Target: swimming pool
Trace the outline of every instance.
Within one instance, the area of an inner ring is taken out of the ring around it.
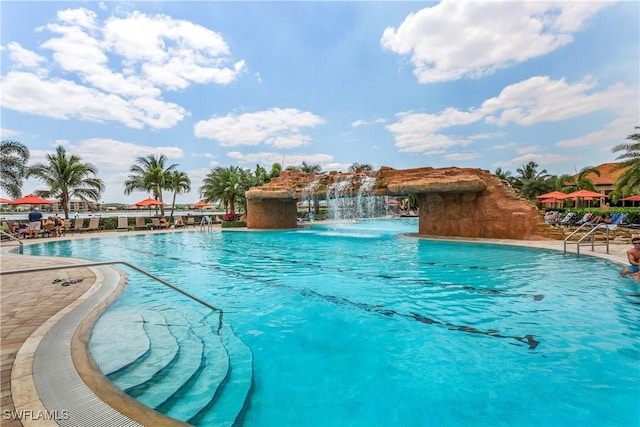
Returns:
[[[237,417],[241,424],[252,426],[346,425],[565,426],[637,426],[640,421],[640,335],[638,324],[640,286],[631,280],[618,278],[619,267],[602,260],[523,248],[413,239],[398,234],[417,231],[417,220],[379,220],[354,223],[318,224],[302,230],[265,232],[160,233],[37,244],[25,247],[25,253],[64,256],[97,260],[127,260],[225,310],[221,327],[218,316],[132,271],[129,276],[129,286],[98,322],[90,346],[93,355],[114,382],[145,403],[198,425],[226,424]],[[215,405],[199,400],[205,395],[220,400]]]

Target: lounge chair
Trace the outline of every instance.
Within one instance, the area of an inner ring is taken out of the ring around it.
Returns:
[[[42,235],[43,237],[47,236],[52,237],[50,236],[57,237],[58,235],[56,229],[56,227],[54,223],[50,223],[43,226]]]
[[[84,219],[82,218],[76,218],[74,222],[73,227],[70,229],[72,233],[79,232],[81,232],[84,227]]]
[[[67,232],[71,232],[72,230],[72,223],[71,219],[64,219],[63,221],[63,225],[64,229],[63,234],[64,234]]]
[[[144,229],[144,230],[148,229],[148,226],[147,225],[144,217],[136,217],[136,220],[134,228],[135,230],[139,230]]]
[[[181,216],[175,216],[174,219],[174,226],[177,228],[185,227],[186,224],[185,223]]]
[[[574,224],[575,222],[575,213],[573,212],[569,212],[560,220],[559,224],[563,226],[569,226]]]
[[[100,225],[99,227],[100,218],[90,218],[88,226],[86,227],[81,228],[80,231],[85,232],[89,232],[100,231]]]
[[[151,228],[154,229],[161,229],[162,227],[160,223],[160,219],[158,218],[151,218]]]
[[[195,218],[193,216],[189,216],[187,219],[187,224],[186,222],[187,227],[190,226],[196,227],[195,226]]]
[[[122,230],[127,231],[129,230],[128,219],[127,217],[118,217],[117,229],[118,231]]]

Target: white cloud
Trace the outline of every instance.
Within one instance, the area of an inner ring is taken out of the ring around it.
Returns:
[[[323,167],[333,161],[333,156],[326,154],[306,154],[298,153],[288,154],[284,157],[282,153],[272,152],[242,153],[237,151],[227,152],[227,156],[239,164],[252,169],[257,163],[269,170],[273,163],[279,163],[284,168],[291,166],[299,166],[304,161],[309,164],[319,164]]]
[[[3,139],[11,139],[16,137],[21,134],[21,133],[22,132],[11,129],[4,128],[0,128],[0,138]]]
[[[213,117],[207,120],[198,121],[193,129],[196,137],[217,140],[221,146],[231,146],[246,145],[255,146],[263,143],[279,148],[293,148],[308,144],[311,138],[301,132],[302,128],[311,128],[325,123],[322,118],[312,113],[290,108],[286,109],[274,108],[268,110],[238,115],[232,114],[222,117]]]
[[[471,139],[463,137],[448,136],[436,133],[450,127],[469,124],[477,121],[483,116],[477,111],[464,112],[453,108],[448,108],[437,114],[430,114],[406,112],[397,114],[398,121],[385,127],[395,136],[395,145],[403,152],[419,152],[427,154],[443,153],[449,148],[459,146],[465,146],[471,143]]]
[[[568,139],[559,141],[554,145],[558,147],[574,148],[598,145],[604,150],[610,152],[612,147],[616,145],[624,142],[628,134],[632,133],[633,128],[638,125],[638,118],[637,114],[630,111],[629,113],[612,121],[599,130],[576,138]]]
[[[394,135],[396,146],[403,152],[410,152],[432,154],[443,154],[454,147],[465,146],[476,140],[487,139],[504,136],[504,132],[478,134],[466,137],[445,134],[451,127],[468,125],[482,121],[489,125],[505,126],[511,123],[523,126],[528,126],[538,123],[565,120],[596,112],[611,112],[617,117],[607,128],[607,132],[595,134],[589,138],[561,141],[558,146],[570,146],[585,145],[601,141],[604,134],[610,135],[623,129],[631,129],[637,113],[637,106],[631,105],[628,100],[637,98],[637,89],[618,84],[602,90],[597,90],[597,83],[589,77],[575,84],[568,83],[564,79],[556,80],[538,76],[505,87],[498,96],[488,99],[481,104],[480,108],[473,107],[466,111],[448,108],[436,114],[406,112],[397,114],[397,121],[385,127]]]
[[[398,54],[411,56],[410,60],[414,67],[414,73],[421,84],[455,80],[466,77],[477,78],[492,74],[497,70],[541,56],[572,42],[574,33],[584,27],[589,19],[611,3],[605,2],[580,2],[558,1],[543,2],[525,1],[493,2],[444,0],[436,5],[408,15],[398,28],[387,27],[381,38],[382,47]]]
[[[118,122],[137,129],[147,127],[158,129],[173,127],[188,114],[183,107],[163,100],[163,92],[182,89],[194,84],[227,84],[235,80],[246,69],[244,60],[232,61],[228,47],[221,35],[205,27],[163,15],[149,15],[139,12],[111,16],[105,21],[100,21],[96,13],[84,8],[59,10],[56,21],[38,29],[44,36],[52,34],[39,45],[48,56],[25,49],[16,42],[8,43],[10,58],[16,67],[39,69],[30,73],[12,71],[2,77],[3,96],[1,101],[3,108],[65,120],[76,118],[101,122]],[[64,78],[54,76],[60,69]],[[48,77],[39,75],[48,70]]]
[[[570,156],[554,153],[529,153],[504,161],[496,162],[492,164],[493,169],[498,167],[505,168],[515,166],[519,167],[532,161],[537,163],[546,165],[567,162],[575,161],[575,156]]]
[[[0,79],[2,87],[2,97],[0,101],[3,107],[17,111],[45,116],[57,119],[70,119],[74,118],[98,122],[106,122],[111,121],[120,122],[130,127],[140,129],[146,125],[155,128],[169,128],[175,126],[186,114],[185,110],[178,105],[151,98],[135,98],[128,100],[113,94],[108,94],[92,88],[67,80],[42,80],[35,74],[20,72],[11,72]]]
[[[597,83],[589,77],[574,84],[567,83],[565,79],[553,80],[545,76],[537,76],[515,84],[505,87],[497,97],[491,98],[483,102],[481,109],[487,116],[487,122],[503,126],[511,122],[521,125],[529,125],[540,122],[561,121],[569,118],[581,116],[595,111],[614,110],[620,111],[627,108],[628,100],[638,93],[622,84],[616,84],[604,90],[596,91]]]
[[[30,68],[34,68],[39,67],[42,63],[46,61],[46,58],[31,51],[23,48],[19,43],[15,42],[10,42],[7,46],[9,53],[10,59],[19,67]]]
[[[460,161],[467,161],[475,159],[479,157],[480,157],[478,153],[474,152],[461,152],[457,153],[453,153],[447,154],[443,157],[448,160],[451,161],[455,162]]]

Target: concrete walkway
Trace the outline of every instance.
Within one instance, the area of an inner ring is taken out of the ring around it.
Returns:
[[[37,425],[35,426],[58,425],[50,420],[43,420],[41,416],[47,412],[40,401],[36,390],[27,389],[34,383],[32,368],[33,357],[43,325],[58,321],[60,317],[59,313],[87,294],[96,281],[96,275],[90,268],[70,268],[70,269],[31,273],[23,273],[0,276],[1,360],[1,424],[8,427]],[[0,271],[19,270],[47,266],[75,263],[77,261],[61,258],[23,256],[9,251],[16,248],[16,242],[1,242],[0,247]],[[610,244],[609,254],[605,254],[605,247],[598,245],[593,253],[590,247],[581,247],[581,254],[589,256],[598,256],[619,264],[626,264],[625,252],[629,246],[629,241]],[[527,241],[493,240],[492,243],[562,250],[563,241]],[[66,237],[45,239],[54,240],[91,238],[155,232],[153,231],[135,232],[107,232],[80,234]],[[16,409],[11,389],[20,391],[23,400],[26,395],[27,403],[21,402]],[[196,228],[168,230],[162,232],[181,232],[200,231]],[[15,363],[18,352],[26,358],[20,364]],[[39,243],[43,239],[24,240],[24,244]],[[31,348],[21,349],[26,341]],[[76,282],[62,287],[64,281]],[[486,242],[480,239],[464,241]],[[569,249],[575,253],[575,245]]]

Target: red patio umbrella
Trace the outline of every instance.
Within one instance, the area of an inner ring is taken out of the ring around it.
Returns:
[[[0,197],[0,204],[7,204],[11,202],[13,201],[10,199],[8,199]]]
[[[134,206],[141,207],[145,207],[145,206],[149,208],[149,216],[151,216],[151,206],[156,207],[164,205],[164,203],[158,200],[152,199],[153,198],[148,198],[143,200],[142,200],[134,204]]]
[[[192,207],[198,208],[209,207],[214,206],[203,200],[200,201],[192,205]]]
[[[584,200],[589,201],[595,199],[602,199],[607,197],[606,195],[588,190],[578,190],[560,197],[562,199],[568,199],[575,200],[577,206],[579,198]]]
[[[547,193],[537,196],[538,199],[560,199],[565,196],[567,194],[559,191],[552,191],[554,192]]]
[[[152,199],[153,198],[149,198],[142,200],[134,204],[134,206],[140,207],[144,207],[159,206],[164,205],[164,203],[158,200]]]
[[[601,193],[594,192],[589,190],[578,190],[560,197],[557,198],[564,199],[569,199],[573,200],[581,198],[606,198],[607,196]]]
[[[38,196],[31,194],[27,195],[12,201],[7,202],[8,204],[17,205],[33,205],[52,204],[56,202],[48,200]]]
[[[640,193],[639,195],[627,196],[629,197],[622,198],[619,200],[624,201],[640,201]]]

